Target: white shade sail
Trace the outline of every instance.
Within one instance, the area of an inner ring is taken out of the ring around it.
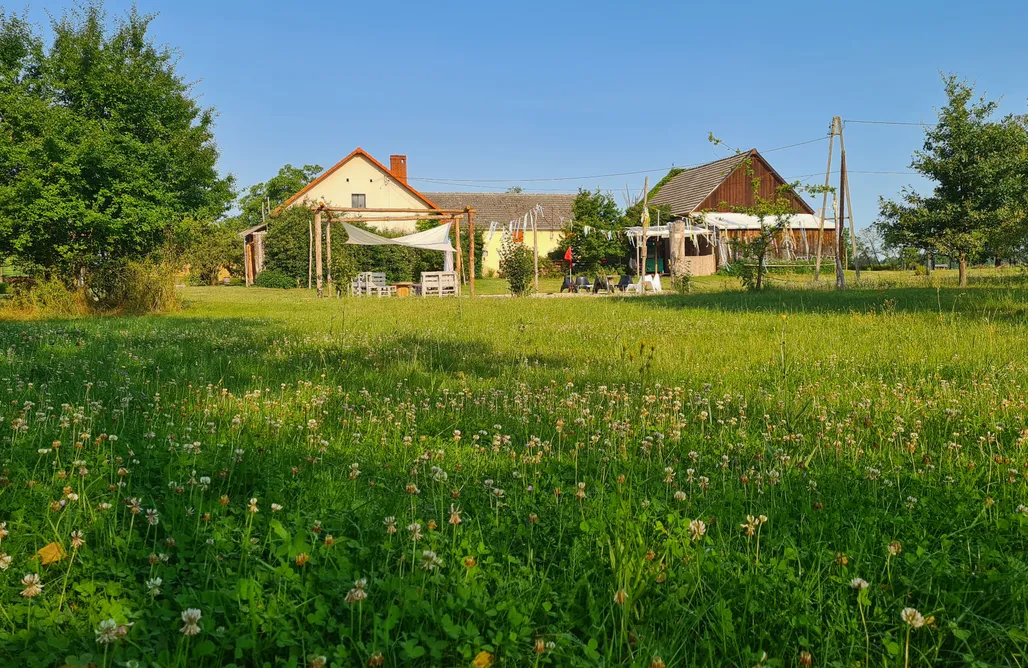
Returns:
[[[450,242],[449,237],[452,223],[447,223],[431,229],[396,238],[384,237],[343,222],[343,226],[348,236],[347,244],[358,245],[396,245],[435,251],[450,252],[455,251]]]

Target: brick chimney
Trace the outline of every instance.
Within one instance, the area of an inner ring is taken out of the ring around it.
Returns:
[[[407,184],[407,159],[406,155],[390,155],[390,170],[394,177],[405,185]]]

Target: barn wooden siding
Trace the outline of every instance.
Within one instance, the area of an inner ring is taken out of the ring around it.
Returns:
[[[749,158],[752,174],[748,174],[746,161],[741,164],[697,207],[697,211],[710,210],[722,212],[736,211],[740,207],[751,207],[756,204],[752,184],[753,179],[760,177],[759,196],[764,199],[770,199],[776,195],[777,188],[786,183],[757,152],[751,152]],[[793,205],[792,210],[797,213],[816,213],[799,196],[794,193],[790,195]]]

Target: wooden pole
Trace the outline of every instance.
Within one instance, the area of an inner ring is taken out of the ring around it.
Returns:
[[[825,186],[821,211],[819,219],[814,280],[816,283],[820,278],[820,270],[822,255],[824,225],[828,199],[828,189],[830,186],[830,175],[836,127],[840,119],[837,115],[832,121],[828,158],[828,164],[826,170]]]
[[[538,232],[536,218],[536,213],[534,210],[528,215],[531,215],[534,247],[533,249],[534,257],[534,289],[537,294],[539,291],[539,261],[538,238]]]
[[[836,236],[836,288],[841,290],[846,288],[843,261],[845,257],[845,243],[843,233],[843,221],[845,221],[846,191],[846,164],[844,153],[841,158],[839,197],[839,209],[835,220]]]
[[[467,213],[469,236],[469,280],[470,296],[475,297],[475,238],[474,215],[474,211],[469,208]]]
[[[322,222],[322,214],[319,210],[314,217],[315,239],[315,272],[317,295],[319,298],[323,296],[323,265],[322,242],[323,233]]]
[[[456,217],[450,220],[452,221],[455,232],[456,244],[456,255],[455,268],[458,274],[458,293],[463,282],[463,265],[461,235],[460,225]]]
[[[849,210],[848,215],[855,274],[856,279],[859,280],[860,276],[859,258],[858,257],[855,230],[855,225],[853,219],[853,213],[852,200],[850,193],[848,174],[844,180],[845,186],[845,197],[849,206]],[[840,129],[839,134],[841,154],[842,170],[846,171],[846,152],[843,131],[840,123]]]
[[[331,233],[331,219],[326,221],[326,262],[327,282],[330,294],[330,295],[334,295],[334,291],[332,273],[332,256]]]
[[[313,220],[309,220],[309,238],[308,269],[308,289],[311,289],[312,285],[313,267]]]
[[[643,207],[641,217],[642,234],[641,249],[640,282],[640,294],[644,292],[644,280],[646,273],[646,265],[648,248],[647,247],[647,235],[649,218],[648,207],[648,175],[644,180]]]

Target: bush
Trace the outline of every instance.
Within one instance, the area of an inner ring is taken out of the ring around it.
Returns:
[[[534,274],[534,254],[522,243],[515,241],[512,235],[505,233],[500,251],[499,267],[508,284],[511,294],[518,296],[523,296],[529,292]]]
[[[74,291],[58,278],[52,277],[36,282],[27,282],[14,286],[11,304],[11,309],[25,314],[44,317],[63,317],[81,315],[86,312],[86,303],[82,291]]]
[[[269,288],[288,289],[297,287],[297,281],[280,270],[274,269],[266,269],[258,274],[253,284],[258,287]]]
[[[112,263],[94,272],[88,277],[86,294],[92,308],[103,311],[113,311],[133,314],[156,313],[176,310],[181,306],[175,287],[180,268],[171,263],[148,260],[141,262]]]

